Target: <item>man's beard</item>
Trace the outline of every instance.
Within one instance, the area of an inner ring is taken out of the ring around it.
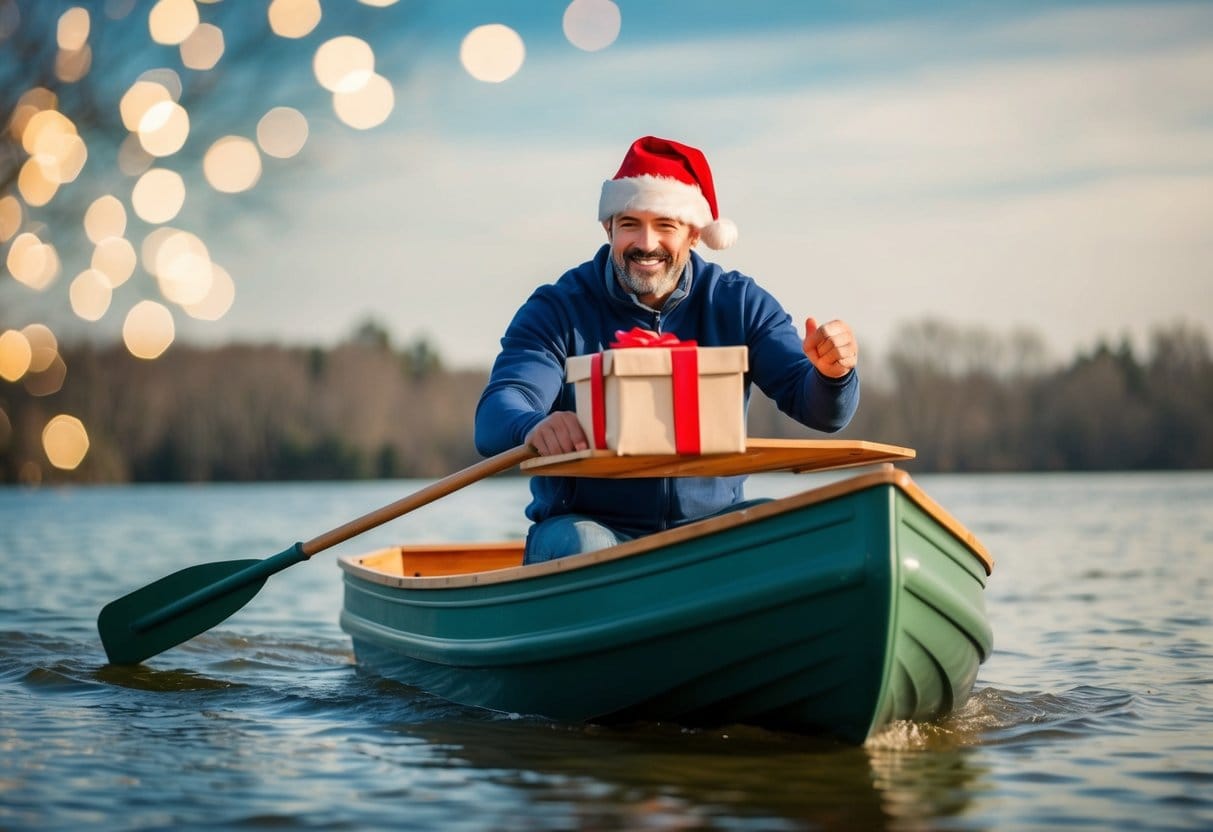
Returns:
[[[615,274],[623,286],[630,292],[639,297],[652,295],[663,298],[669,295],[677,286],[685,266],[663,249],[657,248],[647,253],[637,248],[629,248],[621,257],[617,256],[612,257]],[[634,274],[629,267],[629,262],[634,259],[644,259],[650,257],[663,257],[666,261],[665,269],[653,275]]]

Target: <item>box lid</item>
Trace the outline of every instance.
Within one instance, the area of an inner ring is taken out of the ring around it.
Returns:
[[[662,347],[611,349],[603,351],[603,375],[640,376],[670,375],[672,371],[671,349]],[[748,349],[743,346],[697,348],[697,362],[700,375],[713,375],[745,372],[748,368]],[[581,381],[590,377],[592,355],[569,356],[566,363],[567,380],[571,382]]]

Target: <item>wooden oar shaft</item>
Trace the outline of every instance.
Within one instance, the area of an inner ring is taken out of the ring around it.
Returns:
[[[309,558],[315,554],[456,491],[479,480],[508,469],[536,455],[536,451],[528,445],[523,445],[481,461],[461,471],[435,482],[419,491],[302,543],[302,553]]]

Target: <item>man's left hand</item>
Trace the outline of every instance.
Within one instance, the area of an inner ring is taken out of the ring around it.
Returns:
[[[858,355],[858,346],[851,328],[847,323],[841,320],[832,320],[819,327],[814,318],[810,317],[806,321],[806,333],[803,343],[804,352],[820,373],[831,378],[841,378],[849,373],[857,365]]]

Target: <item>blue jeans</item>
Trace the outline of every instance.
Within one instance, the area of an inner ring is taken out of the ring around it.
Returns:
[[[605,549],[636,537],[612,528],[586,515],[574,514],[554,516],[532,525],[528,532],[523,564],[539,563],[574,554]]]
[[[537,563],[571,555],[604,549],[636,538],[642,534],[622,530],[609,526],[586,515],[576,514],[566,514],[551,517],[532,525],[528,532],[525,549],[524,564]],[[716,516],[770,501],[770,498],[756,498],[737,503],[711,516]]]

